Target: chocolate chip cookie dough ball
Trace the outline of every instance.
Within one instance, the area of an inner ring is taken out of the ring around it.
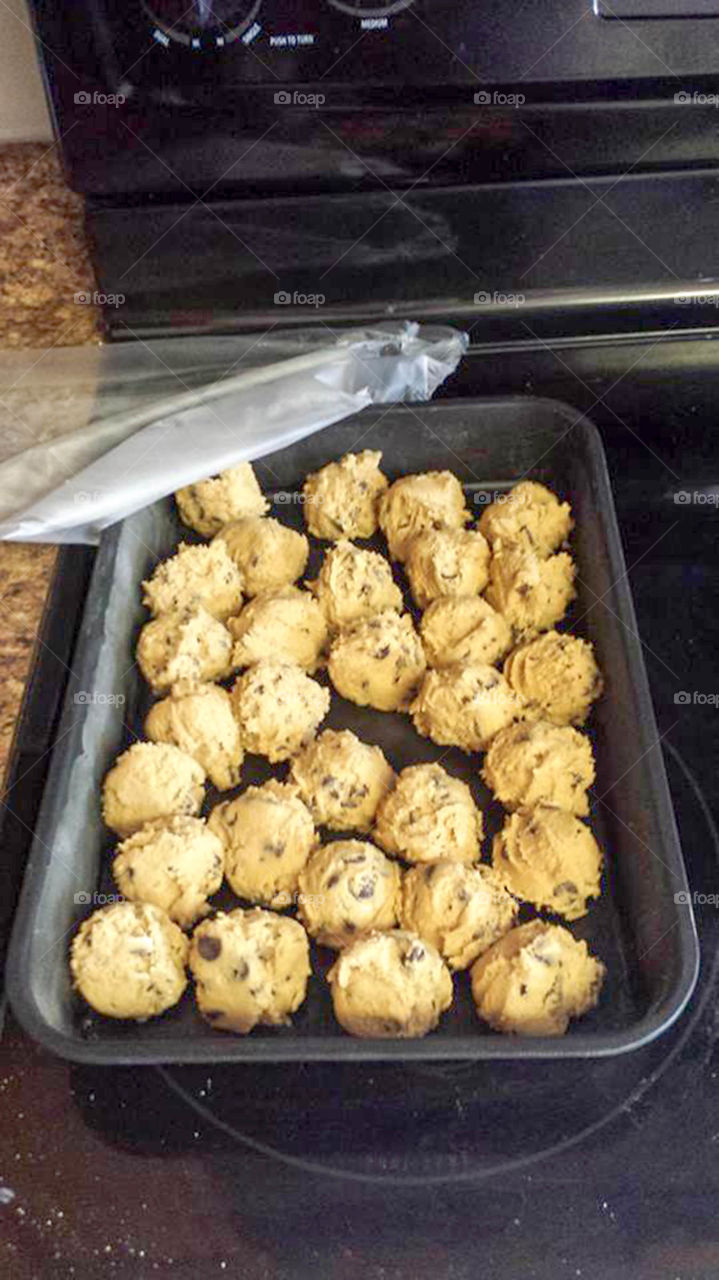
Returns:
[[[261,661],[248,669],[233,685],[231,695],[233,710],[239,726],[242,745],[246,751],[264,756],[273,763],[285,760],[298,753],[314,736],[318,726],[329,710],[331,693],[311,678],[299,667],[272,661]]]
[[[400,773],[395,788],[380,801],[375,828],[375,839],[386,851],[411,863],[435,863],[444,859],[470,864],[478,860],[483,832],[482,816],[475,804],[469,786],[447,773],[438,763],[410,765]]]
[[[441,861],[424,867],[418,866],[408,870],[403,879],[400,907],[400,923],[403,928],[417,934],[434,946],[453,970],[465,969],[514,925],[517,913],[517,905],[490,868],[482,865],[475,868],[451,861]]]
[[[512,632],[507,620],[480,596],[447,596],[433,601],[423,614],[420,626],[420,634],[429,666],[436,669],[460,663],[494,665],[508,652],[512,642]]]
[[[185,990],[188,943],[179,927],[159,908],[149,903],[117,902],[97,911],[82,923],[72,942],[70,964],[74,986],[93,1009],[107,1017],[143,1021],[164,1012],[176,1004]]]
[[[410,712],[417,732],[439,745],[456,746],[467,752],[486,750],[494,737],[500,730],[523,715],[523,702],[510,687],[504,676],[493,667],[466,663],[427,672]]]
[[[269,657],[297,665],[312,674],[323,661],[328,639],[328,631],[324,615],[317,602],[309,593],[292,586],[262,592],[249,602],[237,617],[228,619],[228,627],[235,640],[233,658],[234,666],[245,667]]]
[[[485,595],[490,604],[504,616],[519,637],[528,637],[552,627],[561,620],[575,595],[574,585],[575,565],[570,555],[563,552],[543,560],[532,552],[510,549],[501,549],[493,554],[490,566],[490,580]]]
[[[567,928],[535,920],[510,931],[476,961],[471,971],[472,992],[479,1016],[496,1031],[535,1036],[558,1036],[566,1032],[570,1019],[580,1017],[596,1005],[605,973],[605,966],[589,952],[585,941],[576,941]]]
[[[373,824],[379,803],[395,784],[395,774],[379,746],[364,743],[349,730],[325,730],[293,760],[290,775],[318,825],[341,831],[368,831]]]
[[[562,916],[570,922],[588,913],[588,899],[599,895],[603,856],[589,827],[572,814],[556,808],[539,806],[509,815],[502,830],[494,837],[492,855],[493,868],[506,889],[520,900]]]
[[[256,908],[250,910],[236,909],[229,913],[221,913],[197,926],[192,937],[190,952],[190,967],[195,980],[196,999],[200,1012],[213,1028],[246,1035],[257,1025],[287,1025],[305,998],[310,969],[308,941],[305,931],[296,920]]]
[[[378,553],[360,548],[345,540],[340,540],[325,556],[317,580],[307,585],[314,593],[333,633],[360,620],[373,617],[387,609],[402,610],[402,592],[393,579],[391,568],[386,559]]]
[[[207,537],[213,536],[228,522],[246,517],[261,516],[267,511],[269,505],[263,496],[251,464],[245,461],[217,475],[182,488],[176,492],[175,497],[181,518],[186,525]]]
[[[436,1027],[442,1014],[452,1003],[453,987],[449,971],[436,949],[428,942],[409,932],[396,930],[385,933],[374,933],[357,941],[341,953],[327,976],[331,986],[334,1011],[338,1021],[349,1034],[365,1038],[417,1038],[425,1035]]]
[[[587,791],[594,781],[595,771],[591,742],[586,736],[570,726],[556,726],[544,721],[510,725],[495,737],[484,760],[482,776],[496,797],[508,809],[529,808],[539,804],[550,805],[578,815],[586,815],[589,810]]]
[[[405,560],[411,538],[427,530],[448,529],[461,529],[469,522],[470,514],[466,507],[462,487],[458,479],[448,471],[435,471],[405,476],[394,482],[379,501],[379,524],[387,540],[391,557],[401,561]]]
[[[244,753],[241,744],[239,727],[233,713],[231,700],[226,690],[216,685],[182,682],[172,687],[172,695],[152,705],[145,722],[145,733],[151,741],[173,744],[198,761],[214,785],[222,792],[238,785]]]
[[[232,667],[232,637],[226,627],[203,608],[199,607],[184,611],[175,611],[162,615],[148,623],[141,630],[137,647],[137,664],[143,676],[155,692],[165,692],[178,682],[185,680],[199,682],[220,679],[230,674]]]
[[[504,663],[504,673],[512,687],[525,699],[529,713],[558,725],[580,725],[587,719],[592,703],[602,694],[603,680],[590,643],[576,636],[550,631],[514,651]]]
[[[222,622],[241,608],[243,581],[241,573],[230,557],[224,544],[218,542],[207,545],[180,544],[176,554],[158,565],[149,580],[143,582],[143,602],[155,616],[200,606]]]
[[[121,755],[105,777],[103,788],[103,817],[107,826],[122,836],[130,835],[149,821],[178,814],[196,815],[204,799],[205,771],[196,760],[173,745],[137,742]]]
[[[160,908],[181,928],[188,928],[209,911],[207,899],[219,890],[223,879],[224,853],[222,843],[201,818],[178,816],[149,822],[120,844],[112,868],[114,879],[120,891],[127,900],[151,903]]]
[[[377,508],[379,497],[387,489],[388,481],[379,468],[382,456],[381,452],[367,450],[357,453],[350,453],[307,477],[303,488],[305,520],[310,533],[319,538],[333,540],[348,538],[370,538],[377,530]]]
[[[250,787],[237,798],[214,807],[209,818],[209,830],[222,840],[226,877],[234,893],[247,901],[277,908],[290,906],[297,892],[299,875],[316,843],[316,835],[311,815],[293,787],[273,779],[260,786]]]
[[[212,545],[223,545],[242,578],[245,594],[253,598],[261,592],[293,584],[304,573],[309,555],[309,544],[305,536],[272,518],[253,517],[231,522],[224,526],[216,536]]]
[[[492,546],[528,548],[543,558],[555,551],[568,537],[572,527],[571,509],[568,503],[563,503],[547,488],[535,482],[523,481],[484,510],[479,523],[480,529]]]
[[[361,706],[370,706],[383,711],[408,710],[426,668],[426,662],[421,643],[409,615],[401,615],[393,610],[386,610],[375,617],[357,623],[341,632],[331,645],[328,663],[328,671],[334,687],[341,696]]]
[[[478,595],[488,583],[490,549],[482,534],[475,530],[453,529],[432,529],[418,534],[409,541],[406,552],[405,567],[414,600],[422,610],[439,597]]]
[[[374,930],[390,929],[396,924],[401,877],[399,867],[371,843],[355,840],[341,840],[319,848],[311,856],[299,879],[298,913],[309,934],[323,945],[338,949],[352,942],[358,935]]]

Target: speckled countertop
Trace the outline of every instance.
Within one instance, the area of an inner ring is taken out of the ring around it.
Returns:
[[[55,147],[42,144],[23,144],[0,147],[0,349],[17,348],[46,349],[50,347],[98,343],[101,320],[95,307],[75,304],[74,293],[95,288],[83,231],[83,202],[65,183]],[[55,563],[56,550],[48,546],[0,543],[0,779],[4,774],[44,604]]]

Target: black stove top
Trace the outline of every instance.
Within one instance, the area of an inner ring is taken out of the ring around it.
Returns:
[[[326,1065],[114,1070],[75,1066],[52,1058],[27,1040],[9,1015],[0,1049],[0,1090],[6,1115],[0,1138],[0,1210],[8,1273],[20,1277],[167,1276],[315,1277],[365,1280],[599,1277],[603,1280],[714,1280],[719,1273],[719,1118],[718,1059],[719,842],[712,812],[718,813],[719,683],[715,674],[718,620],[717,508],[711,486],[719,474],[715,419],[717,367],[713,339],[666,336],[548,345],[538,341],[508,350],[474,349],[446,393],[456,395],[520,392],[555,396],[589,412],[604,436],[638,618],[700,933],[703,967],[689,1007],[669,1032],[641,1051],[606,1061],[510,1064]],[[9,901],[41,788],[57,701],[60,664],[69,660],[91,552],[65,550],[43,639],[49,648],[35,671],[10,782],[2,867]]]

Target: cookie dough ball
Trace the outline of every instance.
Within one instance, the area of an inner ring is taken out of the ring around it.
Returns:
[[[476,663],[493,666],[506,654],[512,644],[512,632],[507,620],[480,596],[447,596],[433,601],[423,614],[420,626],[420,634],[429,666],[436,668],[451,666],[457,663]]]
[[[190,952],[190,967],[195,980],[197,1004],[202,1015],[213,1028],[247,1035],[257,1024],[273,1026],[289,1024],[292,1015],[304,1001],[310,969],[308,940],[305,931],[296,920],[256,908],[250,910],[236,909],[229,913],[221,913],[197,926],[192,937]]]
[[[505,662],[504,673],[512,687],[525,699],[530,713],[558,725],[581,724],[586,720],[592,704],[602,693],[603,681],[590,643],[576,636],[550,631],[514,651]]]
[[[312,673],[323,661],[328,639],[327,623],[318,603],[309,593],[292,586],[262,592],[249,602],[237,617],[229,619],[228,627],[235,640],[233,659],[235,667],[246,667],[267,658],[294,664]]]
[[[492,852],[493,867],[505,888],[520,900],[562,916],[570,922],[588,913],[587,899],[599,896],[603,856],[589,827],[570,812],[545,806],[538,807],[509,815],[502,830],[494,838]]]
[[[106,825],[123,837],[129,835],[150,821],[175,815],[196,815],[204,799],[205,771],[195,759],[173,745],[137,742],[121,755],[107,774],[103,786],[103,817]]]
[[[219,890],[223,880],[224,852],[222,843],[201,818],[178,816],[149,822],[120,844],[112,868],[116,884],[126,899],[153,904],[163,910],[179,927],[188,928],[209,910],[207,899]]]
[[[158,565],[149,580],[143,582],[143,602],[155,616],[200,606],[214,617],[223,621],[242,607],[243,577],[222,542],[208,545],[180,544],[176,554]]]
[[[426,662],[421,643],[408,614],[401,615],[393,610],[386,610],[373,618],[359,622],[341,632],[331,645],[327,669],[334,686],[341,696],[361,706],[370,706],[383,711],[408,710],[426,668]]]
[[[369,538],[376,532],[378,499],[388,486],[388,480],[379,469],[382,456],[381,452],[366,450],[361,452],[348,454],[307,477],[303,488],[305,520],[310,533],[319,538],[333,540],[348,538]]]
[[[495,737],[484,760],[482,776],[496,797],[508,809],[528,808],[540,804],[550,805],[578,815],[586,815],[589,810],[587,791],[594,781],[595,771],[592,747],[589,739],[572,727],[538,721],[511,725]]]
[[[490,553],[489,546],[480,532],[461,529],[426,530],[412,538],[407,547],[405,567],[414,600],[422,610],[439,597],[478,595],[487,585],[489,571]]]
[[[162,615],[148,623],[141,630],[137,647],[137,664],[143,676],[155,692],[165,692],[178,682],[185,680],[200,682],[225,678],[232,670],[232,637],[226,627],[203,608],[199,607],[184,611],[175,611]]]
[[[484,510],[478,526],[492,546],[519,547],[531,550],[543,558],[555,551],[568,537],[572,527],[571,509],[568,503],[561,503],[553,493],[541,484],[524,480]]]
[[[240,737],[246,751],[264,756],[273,763],[285,760],[298,753],[314,736],[318,726],[329,710],[331,694],[297,666],[271,661],[262,661],[249,668],[235,683],[231,691],[233,710],[240,728]]]
[[[299,878],[298,912],[310,935],[323,945],[339,949],[353,941],[359,935],[374,930],[389,929],[396,925],[401,877],[399,867],[371,843],[354,840],[343,840],[321,847],[313,853]]]
[[[589,953],[586,942],[576,940],[567,928],[535,920],[510,931],[476,961],[471,971],[472,992],[479,1016],[496,1031],[535,1036],[557,1036],[565,1033],[571,1018],[580,1017],[596,1005],[605,973],[605,966]]]
[[[223,545],[242,577],[245,594],[252,597],[263,591],[278,588],[292,584],[304,574],[309,554],[309,545],[306,537],[272,518],[253,517],[231,522],[220,530],[212,545]]]
[[[575,565],[570,555],[563,552],[543,560],[533,552],[509,549],[497,551],[493,554],[490,566],[490,581],[485,594],[490,604],[504,616],[519,636],[530,636],[554,626],[564,615],[575,594],[574,585]]]
[[[445,858],[470,865],[478,860],[483,832],[482,816],[466,783],[448,774],[438,763],[411,765],[400,772],[396,787],[381,800],[377,814],[374,838],[386,851],[411,863],[436,863]]]
[[[214,807],[209,818],[209,829],[220,838],[223,845],[226,877],[234,893],[247,901],[278,908],[291,905],[298,887],[298,877],[316,843],[316,835],[311,815],[293,787],[273,779],[260,786],[250,787],[235,799]]]
[[[401,927],[419,935],[434,946],[453,970],[465,969],[515,924],[518,906],[489,867],[468,867],[452,861],[441,861],[431,865],[411,868],[404,876],[400,906]]]
[[[360,548],[345,540],[341,540],[326,554],[316,582],[308,584],[318,600],[330,628],[334,631],[378,614],[387,609],[402,610],[402,593],[392,577],[391,567],[385,558],[378,553]]]
[[[418,732],[439,745],[456,746],[467,752],[486,750],[495,735],[502,729],[523,715],[523,702],[511,688],[503,675],[492,666],[464,663],[441,669],[428,671],[411,709],[413,722]]]
[[[173,744],[197,760],[209,777],[212,784],[222,792],[238,785],[243,756],[239,727],[233,713],[231,700],[225,689],[213,684],[194,684],[186,682],[173,686],[171,696],[153,705],[145,721],[145,734],[151,741]]]
[[[373,824],[379,803],[395,783],[395,774],[379,746],[364,743],[349,730],[325,730],[292,761],[291,779],[296,784],[316,823],[338,831],[368,831]]]
[[[357,941],[342,952],[327,976],[331,986],[335,1017],[347,1032],[357,1037],[400,1038],[417,1038],[425,1035],[436,1027],[442,1014],[452,1003],[453,985],[449,971],[436,949],[429,943],[410,932],[396,930],[385,933],[374,933]]]
[[[70,964],[74,986],[93,1009],[107,1017],[144,1021],[166,1011],[178,1002],[187,985],[186,970],[188,942],[179,927],[158,907],[148,903],[116,902],[97,911],[82,923],[72,942]]]
[[[411,539],[426,530],[451,529],[462,529],[470,518],[461,484],[451,472],[443,471],[404,476],[393,483],[382,497],[379,504],[379,524],[387,540],[391,558],[403,561],[406,557]]]
[[[182,488],[176,492],[175,497],[181,518],[186,525],[207,537],[213,536],[227,523],[241,518],[264,515],[269,506],[262,494],[251,463],[243,462],[217,475]]]

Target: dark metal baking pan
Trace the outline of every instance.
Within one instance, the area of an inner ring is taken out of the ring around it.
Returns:
[[[305,473],[353,448],[379,448],[388,475],[446,467],[458,473],[478,514],[488,496],[526,475],[546,482],[572,502],[576,523],[572,546],[578,565],[578,599],[565,623],[594,642],[608,685],[588,724],[598,759],[590,822],[607,855],[603,895],[571,930],[605,961],[609,972],[599,1005],[560,1039],[503,1037],[488,1030],[473,1012],[467,974],[455,976],[455,1002],[435,1033],[417,1041],[351,1039],[336,1024],[324,975],[333,957],[314,947],[314,968],[307,999],[288,1028],[258,1028],[246,1038],[214,1031],[198,1016],[190,990],[175,1009],[146,1024],[122,1023],[92,1015],[70,988],[67,947],[77,923],[94,908],[90,896],[115,892],[109,869],[113,843],[100,817],[101,782],[112,760],[140,730],[150,696],[133,662],[137,634],[147,616],[140,602],[139,583],[185,534],[169,499],[139,512],[107,532],[98,551],[62,720],[14,928],[8,972],[8,992],[17,1017],[38,1041],[66,1058],[103,1063],[342,1059],[417,1059],[593,1057],[629,1051],[655,1038],[678,1017],[691,994],[698,970],[698,947],[691,907],[681,900],[687,885],[600,438],[591,422],[554,400],[515,399],[450,402],[383,412],[367,410],[259,463],[262,484],[275,496],[274,514],[301,528],[303,516],[297,494]],[[354,707],[334,694],[327,726],[347,725],[367,740],[379,742],[395,767],[438,758],[441,750],[416,734],[408,718]],[[479,757],[451,750],[442,763],[469,783],[486,813],[487,847],[503,816],[478,777]],[[243,785],[285,771],[250,756],[243,771]],[[234,901],[224,889],[213,901],[221,908]],[[320,548],[314,547],[308,573],[316,568]]]

